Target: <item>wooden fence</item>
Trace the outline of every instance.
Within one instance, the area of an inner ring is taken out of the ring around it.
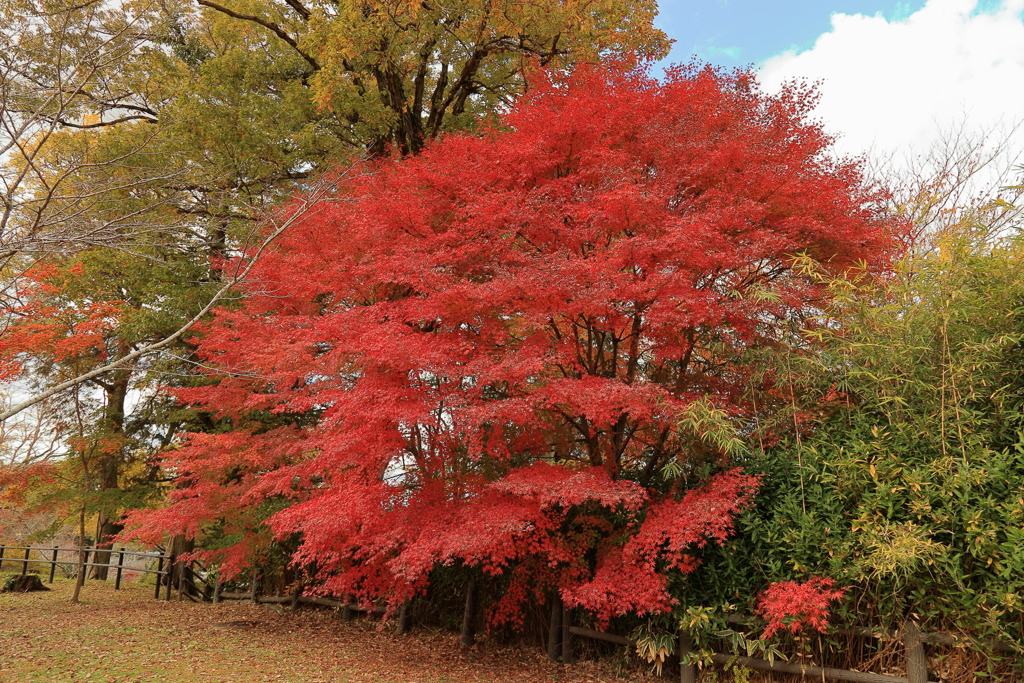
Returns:
[[[254,579],[249,592],[225,592],[219,579],[211,585],[208,571],[197,562],[179,562],[174,555],[159,553],[85,547],[85,567],[105,567],[115,572],[115,591],[120,588],[125,557],[144,557],[157,563],[155,569],[131,567],[130,571],[156,575],[154,598],[159,599],[163,590],[165,600],[171,600],[173,591],[177,591],[177,599],[217,603],[227,600],[246,600],[256,604],[289,604],[294,611],[300,604],[311,604],[338,609],[342,620],[349,620],[357,612],[385,614],[386,608],[378,606],[368,608],[346,600],[304,596],[299,583],[288,596],[262,596],[258,594],[259,583]],[[710,658],[714,663],[796,675],[806,678],[827,679],[857,683],[930,683],[925,644],[955,645],[959,639],[948,633],[922,633],[916,623],[908,620],[898,632],[858,627],[835,628],[833,633],[864,638],[900,638],[904,641],[907,676],[897,676],[777,661],[714,652]],[[578,636],[628,646],[635,644],[627,637],[573,625],[574,612],[554,600],[549,624],[548,655],[551,660],[569,664],[574,663],[573,643]],[[50,584],[58,565],[78,566],[79,548],[0,546],[0,571],[5,563],[21,564],[21,574],[27,574],[29,564],[48,564]],[[474,644],[477,601],[475,581],[467,586],[461,641],[464,647]],[[410,616],[408,602],[399,609],[397,631],[404,634],[409,628]],[[697,669],[693,664],[680,667],[680,683],[697,683]],[[679,633],[676,651],[682,656],[693,653],[691,640],[686,633]],[[994,641],[983,644],[995,652],[1015,653],[1018,649],[1008,643]],[[98,553],[110,553],[108,562],[89,562],[89,556]],[[728,620],[739,625],[755,623],[752,619],[734,616]],[[72,552],[75,559],[63,561],[58,560],[59,552]],[[21,557],[10,556],[7,551],[24,551]],[[40,557],[30,558],[34,550]]]
[[[166,581],[170,600],[170,582],[164,579],[169,573],[175,562],[174,556],[146,551],[130,551],[124,548],[119,549],[90,547],[82,548],[72,547],[68,548],[27,546],[10,546],[0,545],[0,572],[6,564],[20,564],[20,574],[26,575],[30,564],[38,564],[49,565],[48,583],[53,583],[57,566],[77,567],[79,563],[79,555],[84,549],[85,555],[84,568],[104,567],[115,574],[114,590],[120,589],[124,572],[148,573],[157,575],[154,597],[159,598],[161,584]],[[157,561],[156,569],[133,567],[125,567],[124,562],[127,557],[144,558]],[[97,554],[109,554],[108,562],[95,562]],[[61,553],[71,553],[72,559],[63,560],[59,559]],[[24,554],[20,557],[11,556],[8,551],[17,551]],[[32,558],[33,552],[37,553],[38,557]],[[90,562],[90,556],[95,560]]]
[[[930,683],[925,644],[955,645],[958,641],[955,636],[945,633],[922,633],[916,623],[908,620],[899,632],[859,627],[842,627],[833,629],[833,633],[863,638],[902,638],[905,648],[907,676],[888,675],[778,661],[714,652],[710,658],[715,664],[744,666],[748,668],[795,675],[810,679],[846,681],[853,683]],[[549,628],[548,655],[551,660],[571,665],[575,660],[573,644],[576,637],[589,638],[632,647],[634,643],[626,637],[573,625],[575,610],[567,609],[557,599],[552,606]],[[348,620],[357,612],[384,614],[387,610],[379,605],[369,609],[344,600],[303,596],[301,585],[297,585],[289,596],[258,596],[258,583],[254,581],[249,593],[221,592],[219,580],[213,590],[212,603],[224,600],[248,600],[255,604],[289,604],[294,611],[299,604],[312,604],[338,609],[343,620]],[[478,598],[475,581],[467,584],[461,639],[462,646],[471,646],[474,642]],[[409,606],[407,602],[398,610],[396,631],[403,633],[408,632],[410,619]],[[680,683],[697,683],[697,669],[695,665],[680,666]],[[682,656],[693,653],[691,639],[684,633],[679,634],[676,651]],[[1008,643],[987,642],[985,646],[997,652],[1014,653],[1018,650]],[[754,624],[756,620],[736,615],[729,618],[730,623],[746,625]]]
[[[807,678],[836,680],[857,683],[930,683],[925,644],[953,645],[959,642],[955,636],[945,633],[922,633],[916,623],[907,620],[899,632],[857,627],[842,627],[834,629],[833,633],[864,638],[902,638],[905,648],[907,676],[897,676],[768,660],[722,653],[712,653],[711,661],[724,665],[739,665],[753,669],[797,675]],[[573,663],[572,645],[573,635],[629,646],[635,644],[626,637],[572,625],[572,611],[562,609],[561,614],[561,642],[557,643],[553,635],[549,637],[549,657],[554,660],[558,657],[560,648],[563,663]],[[680,666],[680,683],[695,683],[697,679],[696,665]],[[693,653],[691,639],[681,631],[677,641],[677,652],[682,656]],[[984,644],[996,652],[1014,653],[1018,650],[1008,643],[993,641]],[[754,623],[752,619],[735,616],[728,620],[733,623],[745,624]]]

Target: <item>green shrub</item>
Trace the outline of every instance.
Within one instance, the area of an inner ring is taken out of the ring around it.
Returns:
[[[724,546],[706,550],[702,570],[673,586],[683,615],[705,608],[715,615],[703,632],[724,628],[724,616],[732,609],[749,612],[758,592],[774,581],[826,576],[851,589],[833,621],[893,627],[910,616],[922,620],[926,629],[960,631],[978,639],[999,638],[1021,645],[1024,634],[1024,290],[1024,243],[1019,236],[992,237],[978,221],[966,220],[945,231],[928,250],[906,257],[887,278],[832,279],[838,303],[816,336],[819,350],[784,360],[782,369],[792,367],[791,413],[777,417],[777,425],[759,425],[762,440],[780,432],[780,426],[800,424],[800,437],[792,434],[775,447],[761,448],[744,463],[748,471],[764,475],[757,507],[738,520],[736,537]]]

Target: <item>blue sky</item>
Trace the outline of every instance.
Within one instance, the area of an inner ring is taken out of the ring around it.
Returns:
[[[905,18],[924,5],[924,1],[898,2],[881,0],[716,0],[660,0],[657,23],[675,42],[668,62],[688,62],[693,54],[701,60],[728,67],[758,63],[788,49],[800,50],[810,48],[818,37],[830,30],[832,13],[880,15],[891,21]]]
[[[1013,153],[1024,150],[1024,125],[1013,126],[1024,121],[1024,0],[704,0],[661,0],[658,24],[676,43],[667,62],[688,62],[694,54],[699,60],[726,67],[754,65],[763,88],[770,93],[798,79],[817,83],[820,100],[814,115],[837,140],[836,149],[839,154],[915,157],[944,142],[954,130],[995,142],[1010,140]]]

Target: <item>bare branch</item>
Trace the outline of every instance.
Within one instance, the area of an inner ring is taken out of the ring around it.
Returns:
[[[158,123],[156,119],[148,116],[138,115],[124,116],[117,119],[89,124],[79,124],[64,120],[57,121],[61,126],[79,129],[91,129],[108,127],[131,121],[143,121],[152,124]]]
[[[303,20],[308,21],[312,13],[297,0],[285,0],[285,2],[301,16]]]

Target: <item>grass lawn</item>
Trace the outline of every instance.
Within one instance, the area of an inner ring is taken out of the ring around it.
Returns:
[[[360,620],[342,624],[331,611],[305,608],[295,613],[276,613],[263,606],[234,602],[218,605],[154,601],[151,586],[128,585],[115,593],[112,583],[87,582],[79,605],[69,604],[74,582],[57,580],[50,592],[0,594],[0,683],[43,681],[58,683],[95,682],[184,682],[249,683],[265,682],[326,683],[362,681],[438,683],[571,682],[601,683],[619,680],[608,666],[587,661],[567,668],[548,662],[538,648],[502,647],[487,641],[465,652],[458,647],[458,634],[417,630],[403,637],[377,628],[378,623]],[[214,625],[232,621],[253,622],[249,628],[225,630]],[[630,678],[645,677],[636,670],[630,670]]]

